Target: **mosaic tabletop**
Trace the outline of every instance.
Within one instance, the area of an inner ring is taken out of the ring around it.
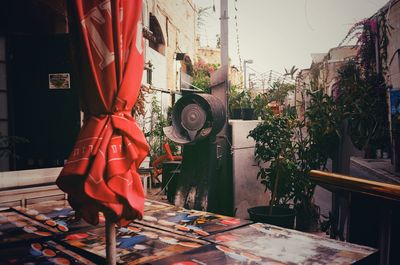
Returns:
[[[79,230],[91,227],[94,227],[89,224],[81,218],[75,216],[75,212],[69,205],[61,204],[60,203],[56,204],[40,203],[27,208],[21,207],[15,207],[15,211],[16,210],[26,216],[36,220],[37,221],[48,227],[54,228],[56,233],[66,233],[64,232]],[[99,221],[100,219],[99,226],[104,225],[105,221],[104,217],[100,216]]]
[[[224,246],[224,250],[229,254],[231,252],[244,257],[247,253],[259,259],[263,264],[288,264],[292,265],[303,264],[311,264],[315,265],[322,264],[336,265],[341,264],[352,264],[367,257],[376,251],[375,249],[326,238],[294,230],[287,229],[267,224],[256,223],[247,226],[210,236],[205,238],[211,242]]]
[[[187,237],[161,230],[136,224],[132,224],[126,227],[118,229],[116,237],[117,245],[116,254],[118,263],[131,264],[139,264],[178,254],[201,246],[209,243],[205,241]],[[62,237],[61,240],[76,249],[84,250],[92,254],[105,258],[105,228],[96,228],[76,233],[71,233]]]
[[[219,245],[212,244],[210,245],[206,245],[177,255],[171,256],[152,262],[150,263],[153,265],[165,265],[169,264],[180,265],[210,265],[214,264],[223,265],[249,265],[264,264],[277,265],[281,263],[268,263],[264,260],[257,256],[247,252],[243,252],[235,251],[226,247]]]
[[[78,254],[51,240],[48,241],[38,242],[11,247],[13,248],[5,248],[7,247],[0,248],[0,265],[10,265],[25,264],[34,265],[55,264],[66,265],[73,264],[96,265],[92,261]]]
[[[49,237],[58,231],[57,229],[44,225],[40,222],[34,219],[28,217],[14,210],[10,209],[6,210],[0,211],[0,246],[7,244],[14,244],[26,241],[31,241],[40,238],[45,237]]]
[[[304,264],[323,265],[354,264],[376,258],[377,250],[371,248],[330,239],[323,237],[266,224],[254,223],[250,221],[202,211],[190,210],[151,200],[146,200],[144,220],[136,220],[125,227],[118,227],[116,237],[117,247],[116,251],[119,264],[166,264],[181,265],[242,264],[297,265]],[[0,211],[0,264],[78,264],[101,264],[105,262],[105,240],[104,217],[100,215],[100,226],[91,226],[75,216],[75,212],[63,201],[39,203],[25,208],[20,207]]]
[[[251,223],[251,221],[202,211],[190,210],[175,206],[166,208],[145,212],[143,220],[138,220],[134,222],[153,227],[196,238],[204,237],[213,234],[232,229]]]

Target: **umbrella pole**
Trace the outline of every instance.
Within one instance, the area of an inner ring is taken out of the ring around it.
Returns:
[[[111,219],[106,216],[105,228],[106,238],[106,264],[109,265],[116,265],[116,223],[110,221],[110,220]]]

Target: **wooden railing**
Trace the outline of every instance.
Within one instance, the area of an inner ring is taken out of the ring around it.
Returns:
[[[400,185],[368,180],[356,177],[344,175],[328,172],[316,170],[312,170],[310,173],[311,179],[321,186],[328,186],[334,189],[340,188],[340,189],[349,191],[353,192],[357,192],[387,199],[393,200],[400,201]]]

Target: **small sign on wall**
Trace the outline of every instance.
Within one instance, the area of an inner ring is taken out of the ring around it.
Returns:
[[[70,89],[70,74],[68,73],[53,73],[49,74],[49,89]]]

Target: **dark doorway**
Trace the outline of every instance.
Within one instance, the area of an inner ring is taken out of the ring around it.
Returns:
[[[30,142],[17,144],[15,152],[17,157],[14,161],[13,167],[17,170],[61,166],[69,154],[72,148],[80,127],[80,116],[76,82],[74,78],[70,51],[68,34],[56,34],[52,35],[34,35],[14,36],[8,39],[8,85],[10,93],[9,103],[10,111],[11,134],[28,140]]]

